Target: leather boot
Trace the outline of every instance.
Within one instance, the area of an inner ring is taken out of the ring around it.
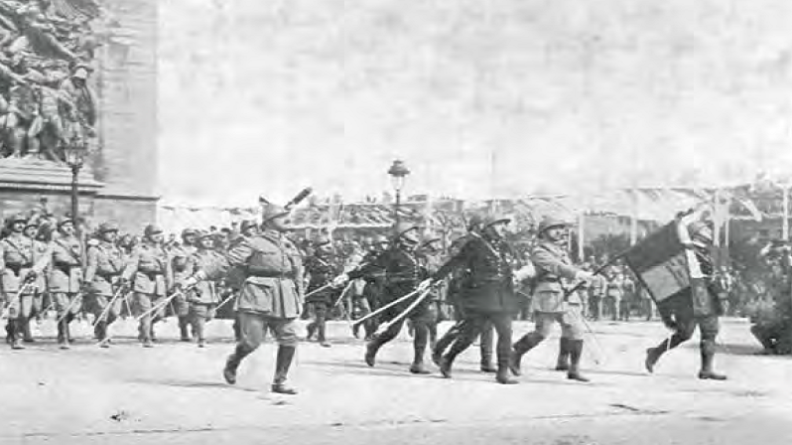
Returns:
[[[503,364],[499,363],[496,376],[496,381],[501,384],[516,384],[519,382],[512,378],[510,374],[510,368],[507,363]]]
[[[722,381],[727,380],[727,376],[716,373],[713,369],[713,364],[716,346],[714,340],[702,340],[700,344],[701,354],[701,369],[698,375],[698,379],[715,380]]]
[[[368,366],[374,367],[376,362],[376,355],[378,351],[382,344],[378,336],[374,336],[372,340],[367,343],[366,348],[366,353],[364,359]]]
[[[307,331],[306,340],[310,341],[315,333],[316,331],[316,326],[315,322],[312,322],[307,325]]]
[[[669,339],[666,339],[657,346],[653,348],[648,348],[646,351],[645,368],[649,373],[653,373],[655,367],[660,358],[670,347],[670,343]]]
[[[178,321],[179,325],[180,333],[180,341],[185,342],[190,342],[191,340],[190,335],[188,330],[189,320],[185,317],[179,317]],[[153,334],[152,337],[153,339]]]
[[[544,337],[536,333],[530,333],[524,336],[513,345],[513,349],[509,363],[509,367],[512,373],[516,376],[521,376],[521,360],[524,354],[526,353],[544,340]]]
[[[432,349],[432,359],[435,364],[439,367],[443,358],[443,354],[447,348],[451,346],[451,345],[458,336],[459,333],[458,324],[451,327],[443,336],[438,339],[436,343]]]
[[[14,320],[12,328],[13,333],[11,341],[12,345],[12,349],[17,350],[22,350],[26,348],[22,343],[22,337],[24,329],[22,325],[22,321],[18,320]]]
[[[281,394],[292,395],[298,394],[296,390],[286,385],[288,372],[296,350],[296,347],[290,346],[279,346],[277,354],[275,377],[271,388],[272,392]]]
[[[589,379],[581,375],[579,370],[579,366],[582,355],[583,347],[583,340],[569,340],[569,346],[571,362],[569,370],[567,374],[567,379],[583,382],[588,382]]]
[[[570,343],[568,338],[561,337],[559,343],[559,352],[557,360],[557,364],[555,368],[556,371],[568,371],[570,367],[569,363],[570,355]]]
[[[228,384],[234,385],[236,382],[237,375],[236,377],[238,367],[244,357],[250,353],[243,345],[237,345],[234,352],[227,358],[226,364],[223,373],[224,378]]]
[[[317,325],[317,339],[321,347],[331,347],[330,343],[326,341],[326,324],[323,322]]]
[[[69,336],[68,315],[58,324],[58,341],[60,349],[65,350],[70,349],[69,340]]]

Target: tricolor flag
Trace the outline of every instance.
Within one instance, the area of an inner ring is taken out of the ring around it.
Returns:
[[[675,220],[648,236],[630,249],[624,256],[624,260],[644,285],[655,302],[659,303],[688,289],[691,285],[691,277],[689,265],[690,258],[679,236],[678,224]]]

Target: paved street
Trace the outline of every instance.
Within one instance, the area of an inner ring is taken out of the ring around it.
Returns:
[[[200,444],[204,443],[385,444],[623,444],[786,444],[792,442],[792,359],[761,356],[744,320],[724,321],[721,354],[716,358],[718,369],[729,374],[729,382],[703,382],[694,378],[698,367],[697,341],[667,354],[651,377],[642,370],[643,350],[668,334],[659,322],[594,323],[601,351],[590,342],[586,362],[591,384],[571,383],[553,369],[558,340],[553,338],[526,356],[526,372],[518,386],[502,386],[478,371],[478,349],[471,349],[458,359],[453,380],[442,379],[438,374],[414,377],[407,372],[412,350],[406,334],[381,350],[377,367],[369,368],[362,362],[363,342],[352,338],[345,323],[333,322],[330,333],[335,345],[327,350],[314,343],[302,343],[291,381],[302,392],[296,397],[269,394],[275,347],[268,343],[243,363],[236,388],[226,385],[219,374],[225,357],[232,348],[229,323],[212,321],[210,345],[205,349],[179,342],[173,320],[160,327],[161,344],[148,351],[134,341],[135,326],[125,322],[113,349],[103,350],[88,342],[78,342],[71,351],[60,351],[52,343],[52,321],[42,323],[43,341],[22,352],[0,349],[0,444]],[[529,330],[529,323],[518,323],[515,336]],[[87,338],[88,326],[83,323],[75,333]]]

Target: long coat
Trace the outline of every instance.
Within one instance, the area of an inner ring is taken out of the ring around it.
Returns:
[[[0,241],[0,278],[0,290],[6,297],[16,294],[23,285],[22,279],[28,271],[33,270],[39,274],[35,281],[35,286],[42,290],[47,285],[43,273],[49,264],[48,253],[46,246],[22,235],[12,235]],[[33,289],[28,293],[33,293]]]
[[[102,241],[95,245],[90,246],[87,251],[87,265],[84,280],[91,285],[92,292],[97,295],[109,297],[113,296],[114,291],[113,286],[124,271],[124,256],[122,251],[115,244]]]
[[[190,276],[200,270],[211,267],[228,268],[228,263],[224,256],[215,251],[206,249],[198,249],[188,257],[183,272],[185,276]],[[194,288],[189,291],[187,297],[189,302],[208,305],[220,303],[220,298],[217,287],[219,280],[204,280],[197,283]]]
[[[299,316],[303,303],[303,292],[301,285],[303,278],[303,269],[302,258],[296,246],[283,235],[274,231],[267,231],[259,235],[244,238],[226,253],[227,264],[208,264],[202,271],[207,279],[218,279],[237,266],[243,269],[245,278],[235,305],[238,311],[258,314],[281,319],[291,319]]]
[[[455,270],[466,270],[466,277],[460,284],[458,295],[458,304],[466,311],[485,313],[516,313],[520,307],[520,300],[515,294],[513,286],[513,277],[512,264],[515,258],[511,247],[504,241],[490,241],[476,235],[470,237],[456,254],[449,259],[433,276],[434,281],[443,279]]]
[[[172,271],[168,255],[162,247],[143,242],[137,246],[130,257],[122,276],[126,279],[132,281],[133,285],[132,290],[137,293],[159,296],[165,296],[172,283]]]
[[[56,293],[76,293],[79,291],[83,276],[81,260],[81,242],[75,237],[55,239],[50,245],[52,256],[52,261],[49,278],[49,291]]]
[[[532,303],[534,311],[548,313],[563,313],[567,310],[564,298],[565,287],[572,282],[580,269],[574,266],[566,250],[559,245],[543,239],[533,250],[531,257],[537,272]],[[574,293],[568,297],[568,302],[580,304],[581,300],[578,293]]]

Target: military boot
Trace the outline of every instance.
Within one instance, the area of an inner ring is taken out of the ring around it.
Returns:
[[[279,346],[277,354],[275,377],[271,388],[272,392],[280,394],[293,395],[297,394],[297,391],[286,384],[288,372],[296,350],[296,347],[290,346]]]
[[[513,345],[513,348],[509,363],[509,367],[511,371],[515,376],[519,376],[522,374],[521,369],[521,360],[524,354],[526,353],[544,340],[543,336],[535,332],[534,333],[530,333],[524,336]]]
[[[307,330],[306,341],[310,341],[314,335],[316,331],[316,326],[315,322],[312,322],[308,324],[306,328]]]
[[[189,320],[185,317],[179,317],[178,321],[179,325],[180,333],[180,341],[185,342],[190,342],[191,340],[190,334],[188,330],[189,326]],[[152,337],[153,339],[153,334]]]
[[[228,384],[234,385],[236,382],[238,367],[245,356],[249,354],[246,348],[240,345],[237,345],[234,352],[228,357],[223,372],[224,378]]]
[[[581,375],[579,370],[579,366],[582,355],[583,347],[583,340],[569,340],[569,346],[571,362],[567,375],[567,379],[583,382],[588,382],[589,379]]]
[[[22,335],[23,329],[21,320],[14,320],[12,328],[12,333],[11,342],[13,350],[22,350],[26,348],[22,343]]]
[[[700,344],[701,354],[701,369],[698,375],[698,379],[715,380],[722,381],[727,380],[727,376],[716,373],[713,369],[713,364],[716,346],[714,340],[702,340]]]
[[[569,339],[562,337],[559,342],[559,352],[555,369],[557,371],[568,371],[570,367],[569,363],[570,355],[570,343]]]
[[[59,349],[66,350],[70,349],[69,340],[69,336],[68,315],[58,324],[58,337]]]
[[[508,363],[501,364],[499,363],[496,376],[496,381],[501,384],[516,384],[519,382],[510,376],[510,368]]]
[[[366,348],[366,353],[364,359],[367,365],[374,368],[376,361],[376,355],[378,351],[382,344],[378,336],[375,335],[373,339],[367,343]]]

